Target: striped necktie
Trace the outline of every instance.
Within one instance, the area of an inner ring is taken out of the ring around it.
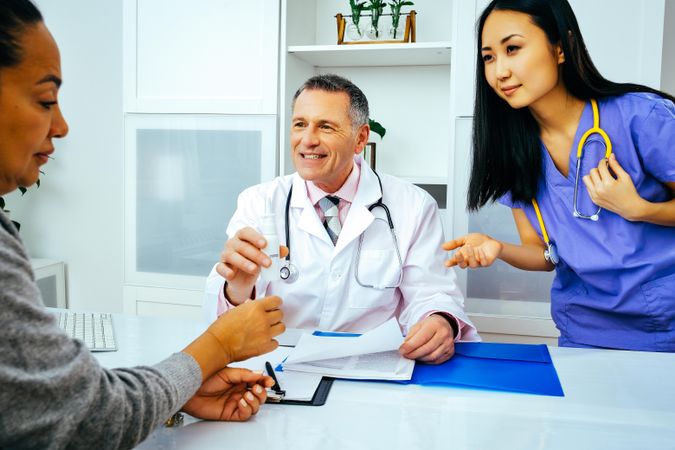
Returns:
[[[339,219],[339,211],[338,206],[340,199],[334,196],[326,196],[319,201],[319,206],[324,214],[324,220],[323,224],[334,245],[336,244],[341,229],[341,225]]]

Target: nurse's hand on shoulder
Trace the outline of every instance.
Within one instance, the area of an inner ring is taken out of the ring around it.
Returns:
[[[463,269],[467,267],[475,268],[490,266],[498,258],[502,251],[503,247],[502,243],[484,234],[478,233],[471,233],[447,242],[443,244],[442,248],[447,251],[457,250],[445,263],[446,267],[458,266]]]
[[[191,399],[183,406],[182,411],[200,419],[228,421],[245,421],[257,413],[260,407],[266,400],[266,388],[274,386],[274,382],[271,377],[247,369],[235,368],[224,368],[207,379]]]
[[[432,364],[440,364],[451,358],[454,354],[454,334],[451,326],[445,317],[437,314],[433,314],[411,327],[409,332],[404,342],[399,349],[399,353],[403,356],[409,359],[413,359]]]
[[[216,271],[228,281],[228,294],[230,301],[234,304],[239,304],[250,298],[254,286],[262,267],[269,267],[271,260],[263,251],[267,244],[263,236],[257,231],[249,226],[238,231],[233,238],[227,241],[221,254],[220,262],[216,265]],[[288,252],[286,247],[280,246],[280,257],[285,257]]]
[[[615,155],[612,153],[608,160],[602,159],[597,167],[590,170],[588,175],[583,176],[583,181],[589,193],[591,200],[598,206],[615,213],[628,220],[633,220],[645,201],[638,193],[629,174],[625,172],[616,159]],[[610,169],[614,174],[610,173]]]

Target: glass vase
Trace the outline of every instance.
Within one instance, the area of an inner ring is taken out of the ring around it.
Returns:
[[[358,25],[354,23],[349,23],[351,24],[347,25],[347,30],[346,28],[348,38],[352,41],[356,41],[361,39],[362,37],[362,33]]]

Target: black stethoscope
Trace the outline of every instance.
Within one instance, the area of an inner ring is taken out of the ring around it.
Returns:
[[[368,211],[372,213],[375,208],[379,207],[383,209],[386,215],[389,228],[398,259],[399,265],[399,275],[397,283],[392,286],[377,286],[361,282],[359,275],[359,265],[361,249],[363,238],[363,233],[360,235],[356,258],[356,263],[355,276],[357,283],[363,287],[367,287],[383,289],[395,288],[399,286],[402,280],[402,260],[401,258],[394,226],[388,207],[383,202],[383,189],[381,179],[377,173],[373,171],[378,180],[381,194],[380,198],[374,203],[368,207]],[[292,283],[297,280],[299,273],[298,269],[291,261],[291,247],[290,242],[289,215],[293,186],[291,185],[287,198],[285,209],[285,240],[288,253],[285,258],[285,262],[280,271],[280,278],[288,283]]]

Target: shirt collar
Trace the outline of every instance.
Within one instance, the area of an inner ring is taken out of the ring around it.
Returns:
[[[352,203],[358,189],[360,174],[360,166],[354,161],[352,170],[348,177],[341,187],[336,192],[331,194],[327,193],[314,184],[314,182],[310,181],[305,182],[307,189],[308,196],[312,204],[315,205],[323,198],[328,195],[336,196],[345,201]]]

